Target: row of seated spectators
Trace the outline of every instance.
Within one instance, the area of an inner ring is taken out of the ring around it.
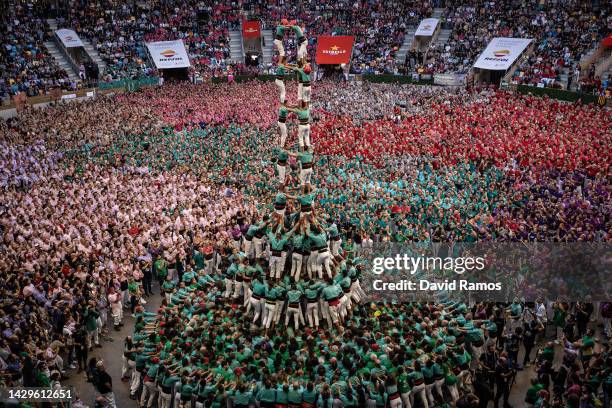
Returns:
[[[238,27],[241,17],[261,19],[267,27],[273,29],[282,17],[295,18],[303,25],[310,42],[309,53],[313,59],[317,34],[357,35],[353,59],[353,67],[356,72],[393,72],[395,65],[395,54],[403,42],[407,27],[416,25],[423,18],[432,14],[432,3],[371,0],[354,1],[344,0],[336,2],[330,1],[247,1],[228,4],[216,1],[157,1],[133,4],[116,4],[108,0],[82,3],[78,0],[72,0],[60,21],[62,25],[72,27],[81,35],[92,40],[101,56],[107,62],[106,79],[114,79],[148,73],[142,66],[145,59],[144,41],[154,41],[183,39],[197,71],[209,66],[214,69],[226,67],[229,54],[229,29]],[[294,38],[287,38],[287,50],[294,49]]]
[[[144,42],[182,39],[196,67],[224,67],[229,56],[229,29],[238,25],[240,20],[239,7],[236,3],[229,5],[221,1],[200,1],[190,0],[172,1],[156,0],[143,3],[118,3],[108,0],[99,0],[91,2],[72,0],[60,19],[61,24],[73,28],[81,36],[90,39],[107,65],[103,80],[111,80],[150,74],[151,70],[146,65],[146,52]]]
[[[119,3],[108,0],[85,1],[70,0],[58,14],[58,25],[72,28],[85,38],[90,39],[108,66],[102,76],[106,81],[154,73],[146,61],[145,41],[182,39],[185,43],[196,71],[225,72],[229,64],[229,30],[238,27],[241,18],[261,19],[267,28],[274,29],[281,17],[296,18],[304,26],[309,42],[309,55],[313,60],[317,34],[356,35],[351,71],[358,73],[396,73],[403,70],[396,63],[396,54],[404,40],[408,27],[417,25],[421,19],[432,15],[433,9],[441,5],[440,0],[420,2],[369,0],[314,1],[280,0],[269,1],[249,0],[226,3],[219,0],[154,0],[136,3]],[[544,4],[537,1],[510,0],[499,3],[479,0],[463,0],[450,6],[441,24],[452,29],[452,36],[446,44],[432,47],[426,54],[426,63],[418,67],[427,72],[467,72],[482,49],[494,36],[527,37],[536,39],[534,54],[519,67],[513,79],[518,83],[556,85],[564,68],[573,67],[583,54],[594,46],[605,33],[610,22],[609,8],[597,2],[586,3],[573,0],[559,0]],[[12,10],[14,16],[7,18],[0,58],[3,74],[0,78],[0,95],[22,91],[36,95],[55,85],[71,87],[68,78],[44,48],[43,41],[50,34],[46,22],[25,4]],[[296,49],[292,33],[285,44],[290,54]],[[234,71],[243,72],[239,66]]]
[[[33,7],[26,5],[18,4],[0,17],[0,24],[3,28],[0,32],[0,100],[20,92],[25,92],[29,96],[34,96],[44,93],[53,87],[58,86],[68,89],[72,85],[66,72],[58,66],[44,45],[50,34],[45,20],[37,15]]]
[[[453,72],[466,73],[482,50],[493,37],[510,37],[533,38],[535,42],[533,54],[520,65],[513,80],[518,83],[534,84],[543,83],[548,86],[557,86],[564,68],[569,69],[577,64],[585,53],[597,45],[598,41],[606,35],[610,22],[609,7],[597,2],[581,2],[573,0],[560,0],[548,2],[514,0],[502,2],[495,2],[476,0],[466,0],[449,9],[444,25],[452,29],[452,35],[448,42],[442,46],[431,46],[428,66],[438,72]]]
[[[339,35],[356,35],[352,61],[352,71],[359,73],[385,72],[392,73],[396,71],[395,56],[403,42],[408,27],[418,25],[419,21],[431,15],[434,4],[430,1],[398,1],[366,0],[314,1],[280,0],[265,2],[255,0],[247,1],[242,5],[248,18],[260,18],[268,28],[274,29],[279,20],[285,17],[297,19],[300,24],[304,24],[306,36],[309,37],[309,52],[312,60],[316,46],[316,35],[328,34]],[[290,49],[295,49],[290,43]]]

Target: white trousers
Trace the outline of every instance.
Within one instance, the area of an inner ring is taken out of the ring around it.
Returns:
[[[270,270],[270,275],[272,278],[277,277],[275,278],[280,279],[284,270],[284,268],[286,257],[286,252],[282,251],[280,256],[271,256],[269,264]]]
[[[286,123],[282,122],[277,122],[278,128],[279,128],[280,138],[280,148],[284,148],[287,138],[287,127]]]
[[[123,355],[122,375],[123,379],[124,377],[125,379],[130,372],[130,370],[135,370],[135,361],[133,360],[129,360],[124,356]]]
[[[117,304],[116,307],[114,304],[111,308],[113,320],[113,325],[118,326],[121,322],[122,312],[122,308],[121,304]]]
[[[308,41],[303,41],[298,47],[297,58],[300,59],[304,58],[307,52],[307,47]]]
[[[254,251],[253,238],[250,239],[252,240],[247,240],[246,237],[243,241],[243,248],[244,252],[248,258],[252,259],[254,255]]]
[[[323,268],[329,277],[333,278],[331,267],[331,255],[328,249],[323,252],[319,252],[317,258],[317,273],[320,279],[324,278],[323,277]]]
[[[283,57],[285,56],[285,52],[284,48],[283,41],[278,39],[274,39],[274,44],[278,51],[280,56]]]
[[[319,302],[318,300],[314,302],[309,302],[307,303],[306,314],[307,319],[310,327],[318,327],[319,325]]]
[[[366,294],[363,290],[360,285],[360,282],[357,278],[351,285],[351,292],[357,295],[358,299],[356,299],[357,303],[359,303],[364,299],[366,298]]]
[[[283,103],[285,102],[286,98],[286,90],[284,81],[279,79],[275,79],[275,83],[279,89],[280,97],[280,102]]]
[[[408,393],[401,393],[400,396],[402,403],[404,408],[411,408],[410,397],[411,392],[406,392]]]
[[[233,281],[233,286],[234,288],[232,298],[234,299],[238,299],[240,296],[241,295],[242,283],[238,281]]]
[[[299,124],[298,127],[298,140],[300,147],[309,146],[310,146],[310,124],[305,125]]]
[[[339,250],[341,246],[342,242],[342,239],[337,239],[339,240],[330,240],[330,244],[331,252],[334,257],[339,255]]]
[[[302,86],[302,94],[300,99],[304,101],[305,102],[310,102],[311,92],[311,86]]]
[[[343,297],[340,299],[339,312],[339,316],[343,322],[346,319],[348,312],[351,308],[351,299],[349,295],[345,293]]]
[[[307,262],[306,267],[309,278],[313,278],[316,272],[317,268],[317,262],[318,252],[315,251],[310,253],[310,254],[307,258]]]
[[[279,181],[279,183],[284,184],[286,176],[286,166],[281,166],[277,164],[277,169]]]
[[[275,317],[276,310],[277,306],[277,302],[271,303],[265,300],[265,311],[266,311],[263,325],[266,329],[270,327]]]
[[[301,273],[302,263],[303,256],[302,255],[295,252],[294,251],[292,255],[291,268],[291,277],[297,282],[299,281]]]
[[[227,276],[224,280],[225,286],[225,290],[223,296],[225,298],[229,298],[233,293],[234,287],[233,289],[234,283],[233,279],[227,278]]]
[[[428,402],[430,406],[434,406],[435,405],[435,401],[433,396],[432,391],[435,386],[435,382],[431,384],[425,386],[425,392]]]
[[[422,384],[412,388],[410,395],[410,400],[411,406],[414,406],[414,400],[416,397],[420,398],[425,408],[429,408],[429,406],[425,393],[425,386],[426,385]]]
[[[261,317],[262,321],[262,325],[263,323],[263,312],[264,304],[265,302],[263,298],[259,299],[255,299],[252,295],[249,299],[249,304],[248,302],[246,313],[249,313],[251,308],[253,308],[254,312],[254,316],[253,321],[254,325]]]
[[[299,177],[301,186],[303,186],[311,183],[311,180],[313,172],[312,166],[311,168],[303,169],[300,170]]]
[[[294,325],[296,332],[299,328],[300,324],[305,325],[303,316],[300,308],[298,307],[288,307],[286,312],[285,319],[285,326],[288,326],[290,318],[293,317],[294,319]]]
[[[161,403],[160,408],[170,408],[171,398],[172,400],[172,396],[171,394],[167,394],[163,392],[161,392],[160,395],[160,401]]]
[[[392,408],[402,408],[402,401],[400,397],[398,397],[389,401],[389,407]]]
[[[144,408],[145,407],[151,408],[153,406],[153,402],[157,399],[157,388],[155,383],[147,381],[148,382],[144,382],[142,393],[140,400],[140,406]]]
[[[134,369],[132,373],[130,384],[130,393],[131,395],[135,395],[138,390],[140,383],[141,373]]]
[[[258,259],[262,257],[263,253],[262,239],[255,237],[253,239],[253,243],[255,254],[255,258]]]

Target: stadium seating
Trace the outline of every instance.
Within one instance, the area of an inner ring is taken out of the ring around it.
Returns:
[[[35,96],[48,91],[51,87],[58,86],[67,88],[71,86],[67,73],[58,66],[43,44],[49,35],[45,22],[33,9],[23,5],[18,5],[12,11],[11,16],[7,15],[3,23],[4,27],[0,33],[0,41],[2,45],[0,49],[0,99],[9,94],[13,95],[18,92],[24,92],[29,96]]]

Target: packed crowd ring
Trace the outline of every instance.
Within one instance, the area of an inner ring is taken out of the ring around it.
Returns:
[[[91,80],[107,82],[160,74],[147,60],[145,42],[156,41],[182,40],[190,57],[192,77],[226,77],[229,73],[250,74],[270,72],[272,65],[261,63],[254,67],[230,59],[230,30],[239,30],[241,18],[262,21],[262,27],[273,28],[285,13],[300,17],[301,33],[308,33],[308,38],[300,43],[298,32],[287,41],[300,46],[298,51],[313,57],[319,35],[352,35],[356,40],[349,71],[360,74],[409,74],[467,73],[482,49],[492,37],[534,38],[534,53],[519,65],[512,76],[511,82],[601,93],[610,87],[609,72],[596,72],[596,65],[585,66],[582,62],[609,33],[610,18],[609,5],[600,2],[590,3],[564,1],[561,12],[556,3],[525,3],[518,6],[512,2],[490,3],[468,0],[458,2],[426,1],[418,3],[314,0],[306,1],[286,1],[281,4],[259,1],[225,4],[209,0],[179,0],[170,5],[156,2],[126,3],[98,0],[84,4],[71,0],[53,6],[47,3],[35,7],[19,3],[7,10],[6,27],[0,38],[4,46],[0,48],[0,98],[22,92],[30,96],[49,94],[55,87],[73,91]],[[44,44],[54,38],[46,18],[55,15],[57,26],[74,29],[81,39],[89,41],[104,63],[98,76],[79,66],[79,79],[73,80],[55,60]],[[437,15],[441,29],[451,31],[447,41],[433,41],[426,51],[410,48],[402,58],[401,49],[421,20]],[[278,62],[278,56],[273,56],[273,63]]]
[[[0,124],[2,135],[0,271],[7,277],[2,283],[0,358],[3,384],[58,387],[72,368],[85,370],[97,391],[99,407],[115,406],[113,383],[102,362],[88,357],[94,346],[102,346],[111,329],[121,329],[127,309],[135,318],[134,334],[125,341],[123,376],[141,406],[178,407],[264,406],[301,407],[365,406],[380,407],[485,406],[491,400],[507,404],[516,371],[535,363],[534,381],[524,400],[536,407],[608,404],[611,381],[608,342],[597,337],[589,320],[599,314],[605,323],[601,337],[610,333],[611,304],[568,303],[562,300],[497,304],[367,302],[359,281],[364,267],[353,254],[374,242],[492,241],[529,242],[609,241],[609,113],[594,106],[573,105],[495,90],[451,90],[429,87],[319,83],[311,89],[309,65],[298,48],[296,65],[282,59],[275,84],[253,82],[226,85],[169,84],[135,93],[33,110]],[[146,313],[144,306],[156,278],[164,295],[160,309]],[[285,21],[276,31],[281,36],[291,30],[301,39],[298,25]],[[285,71],[296,72],[297,81],[284,83]],[[552,336],[546,326],[557,328]]]

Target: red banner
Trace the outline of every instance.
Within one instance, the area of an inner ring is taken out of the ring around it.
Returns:
[[[243,39],[244,38],[249,38],[260,37],[260,22],[256,20],[254,21],[243,21],[242,28]]]
[[[354,36],[318,36],[317,40],[316,63],[319,64],[349,64],[352,53],[352,49],[355,38]]]

